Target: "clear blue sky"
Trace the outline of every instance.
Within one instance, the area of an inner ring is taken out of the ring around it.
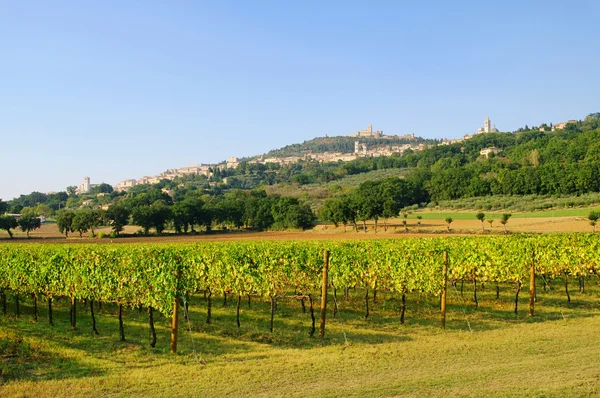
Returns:
[[[583,118],[588,113],[600,111],[599,1],[364,1],[210,1],[0,1],[0,198],[7,200],[22,193],[56,191],[79,184],[87,174],[94,183],[105,182],[115,184],[124,179],[157,174],[169,168],[221,161],[230,156],[256,155],[277,147],[322,135],[347,135],[370,124],[388,134],[411,133],[430,138],[452,138],[476,131],[488,114],[501,131],[513,130],[521,126]]]

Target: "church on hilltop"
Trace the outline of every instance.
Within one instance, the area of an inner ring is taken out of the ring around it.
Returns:
[[[495,133],[499,132],[495,125],[491,125],[491,121],[489,117],[486,117],[483,128],[478,128],[477,134],[488,133]]]

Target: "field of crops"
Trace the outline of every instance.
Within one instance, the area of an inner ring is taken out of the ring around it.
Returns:
[[[545,236],[503,236],[331,242],[308,241],[296,242],[250,242],[183,244],[87,245],[0,245],[0,287],[4,309],[8,294],[17,300],[20,295],[34,297],[37,314],[37,298],[47,300],[49,321],[52,322],[52,298],[67,297],[72,301],[72,324],[76,325],[76,301],[87,300],[93,312],[93,302],[117,303],[121,314],[122,307],[149,307],[149,316],[154,309],[167,316],[172,316],[176,297],[185,297],[200,292],[209,297],[214,293],[234,296],[238,301],[238,313],[241,299],[257,297],[270,299],[273,313],[277,298],[291,296],[309,302],[312,313],[313,294],[321,291],[323,276],[324,252],[328,251],[328,285],[337,306],[337,295],[346,293],[348,288],[364,288],[367,317],[369,297],[383,291],[400,296],[413,292],[435,296],[442,295],[448,279],[453,283],[472,284],[476,301],[477,283],[514,283],[518,297],[522,283],[528,283],[532,270],[545,281],[552,278],[573,276],[580,279],[597,275],[600,264],[600,239],[594,235],[549,235]],[[210,307],[207,321],[210,322]]]
[[[267,241],[137,244],[0,244],[0,298],[4,315],[0,319],[0,395],[13,396],[87,396],[95,394],[126,396],[150,394],[220,396],[224,395],[291,396],[382,395],[399,394],[441,396],[445,394],[470,396],[518,394],[524,396],[554,395],[588,395],[598,391],[595,367],[567,366],[574,361],[589,361],[599,353],[595,339],[598,323],[598,235],[495,236],[345,241]],[[318,337],[325,250],[329,252],[327,326],[324,341]],[[536,317],[527,316],[529,295],[518,293],[526,289],[534,268],[537,286]],[[180,303],[178,356],[170,355],[175,302]],[[446,277],[448,293],[448,329],[440,329],[440,315]],[[235,373],[237,382],[221,375]],[[524,373],[540,381],[532,384]]]

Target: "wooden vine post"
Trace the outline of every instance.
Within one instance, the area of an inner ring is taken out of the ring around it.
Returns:
[[[446,312],[447,290],[447,284],[448,262],[448,251],[446,250],[443,254],[443,285],[441,297],[441,325],[445,330],[446,322]]]
[[[534,315],[535,290],[535,252],[532,251],[532,256],[530,268],[530,284],[529,293],[530,297],[529,310],[529,316],[533,317]]]
[[[329,263],[329,251],[325,249],[324,254],[323,274],[322,279],[322,292],[321,309],[320,332],[320,336],[323,340],[325,332],[326,315],[327,297],[328,271]]]
[[[178,325],[179,300],[179,280],[180,274],[178,270],[175,273],[177,284],[175,295],[174,306],[172,318],[171,336],[170,345],[170,354],[177,354]]]

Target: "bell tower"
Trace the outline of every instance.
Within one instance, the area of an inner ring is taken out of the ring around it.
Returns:
[[[491,130],[490,125],[491,127],[491,122],[488,115],[485,120],[484,127],[484,132],[487,133],[491,132]]]

